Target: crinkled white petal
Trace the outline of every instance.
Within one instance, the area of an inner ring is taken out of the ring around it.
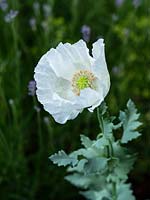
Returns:
[[[62,98],[57,94],[55,92],[52,97],[51,101],[46,104],[45,103],[45,108],[49,110],[48,111],[52,114],[59,113],[63,111],[65,112],[68,111],[70,112],[73,108],[73,106],[74,106],[72,102]]]
[[[50,113],[54,118],[56,122],[63,124],[68,120],[74,119],[81,111],[81,109],[76,109],[74,104],[72,103],[74,102],[69,101],[59,97],[57,94],[53,94],[53,97],[51,101],[47,103],[44,104],[44,109]]]
[[[75,110],[74,109],[71,113],[68,112],[64,112],[56,113],[52,115],[56,122],[62,124],[66,123],[68,120],[72,120],[75,119],[80,112]]]
[[[86,43],[82,40],[81,40],[76,43],[72,45],[68,43],[62,44],[64,43],[60,43],[57,47],[56,50],[64,57],[62,58],[69,60],[67,61],[73,64],[75,68],[75,73],[77,70],[86,69],[90,69],[90,67],[93,61],[93,59],[89,54],[89,50],[86,45]]]
[[[103,39],[99,39],[94,43],[93,44],[92,54],[95,59],[98,59],[100,57],[105,57],[104,48],[104,40]]]
[[[108,76],[108,78],[104,77],[105,79],[105,81],[98,78],[97,78],[95,82],[97,83],[95,83],[96,87],[95,85],[96,89],[96,90],[104,99],[105,97],[109,91],[110,87],[110,80]]]
[[[53,85],[52,85],[55,81],[54,79],[52,82],[52,77],[50,73],[49,74],[37,73],[39,72],[35,73],[34,77],[36,81],[37,88],[44,89],[48,89],[52,90],[53,89]]]
[[[63,58],[63,54],[58,51],[57,50],[52,48],[53,49],[49,49],[51,50],[47,52],[46,57],[49,64],[57,76],[57,77],[61,77],[68,80],[71,80],[72,76],[76,70],[74,65],[67,59],[64,56]]]
[[[42,56],[42,57],[35,68],[34,72],[35,72],[34,76],[36,83],[37,88],[44,88],[49,89],[47,88],[53,89],[53,83],[57,81],[57,79],[56,75],[49,64],[46,58],[46,54]]]
[[[94,109],[96,104],[100,101],[102,102],[103,100],[103,98],[100,93],[97,92],[97,91],[90,88],[86,88],[82,90],[81,90],[80,94],[77,98],[76,96],[75,104],[76,104],[78,109],[91,107],[90,111],[92,112]]]
[[[46,102],[50,101],[52,97],[53,92],[55,87],[54,88],[54,84],[57,80],[57,78],[54,72],[53,72],[46,59],[46,58],[45,54],[40,60],[37,65],[34,71],[35,72],[34,76],[35,82],[36,80],[36,85],[37,89],[36,92],[38,100],[43,104]]]
[[[52,99],[52,95],[53,95],[51,91],[52,90],[46,89],[37,89],[36,92],[38,100],[44,105],[46,103],[50,102]]]
[[[92,66],[92,68],[91,66],[92,71],[96,77],[97,77],[99,81],[98,85],[98,89],[102,94],[103,92],[103,96],[104,98],[107,94],[110,88],[110,78],[105,58],[104,46],[103,39],[99,39],[98,41],[93,44],[93,47],[92,52],[94,59],[95,57],[95,61]]]
[[[98,80],[99,84],[98,82],[99,86],[98,86],[100,90],[101,86],[103,87],[103,93],[104,97],[106,96],[110,88],[110,77],[108,72],[107,67],[105,60],[103,60],[100,58],[98,58],[95,62],[92,67],[92,70],[94,74],[98,79],[99,81]]]
[[[61,97],[67,100],[71,100],[70,101],[75,97],[75,95],[72,90],[72,85],[70,81],[60,78],[58,78],[57,82],[55,84],[55,92]]]
[[[93,58],[89,55],[89,50],[86,45],[86,44],[83,40],[79,40],[78,42],[72,45],[74,50],[76,50],[76,52],[78,56],[79,57],[77,57],[81,64],[80,65],[82,64],[85,68],[90,70],[92,62],[93,62]]]
[[[87,109],[91,112],[93,112],[96,107],[97,107],[103,102],[104,98],[102,97],[98,100],[89,108]]]
[[[80,41],[72,45],[68,43],[64,44],[60,43],[56,48],[56,49],[53,48],[48,51],[46,55],[47,60],[49,64],[57,76],[65,79],[70,80],[72,79],[73,75],[77,70],[86,69],[90,69],[91,64],[92,62],[92,58],[89,54],[89,51],[87,47],[85,42],[82,40],[80,40]]]
[[[47,58],[46,53],[40,60],[37,65],[34,71],[35,72],[34,77],[34,78],[36,82],[37,89],[36,93],[39,101],[43,104],[46,102],[47,102],[51,101],[53,93],[55,92],[56,93],[62,97],[66,99],[72,99],[74,96],[74,92],[73,94],[72,89],[71,82],[67,80],[60,77],[57,77],[51,66],[48,61]]]

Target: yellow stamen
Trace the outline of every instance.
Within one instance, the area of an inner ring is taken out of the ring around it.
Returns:
[[[72,83],[73,91],[76,95],[80,95],[80,91],[84,89],[89,87],[93,89],[94,89],[94,81],[96,78],[93,74],[93,73],[87,70],[81,70],[76,73],[74,75],[72,79]]]

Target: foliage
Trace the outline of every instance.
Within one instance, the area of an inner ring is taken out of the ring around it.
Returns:
[[[59,151],[58,154],[51,155],[50,159],[53,163],[59,166],[64,166],[69,165],[68,172],[70,173],[64,178],[72,184],[79,188],[83,190],[81,193],[83,195],[88,199],[93,200],[103,200],[104,198],[110,200],[117,200],[115,199],[124,200],[127,198],[133,200],[135,199],[133,195],[129,184],[126,183],[128,178],[128,174],[132,168],[135,160],[135,155],[130,155],[127,149],[120,144],[125,143],[138,137],[139,135],[137,129],[142,124],[138,121],[139,117],[139,114],[137,114],[137,110],[133,102],[130,99],[127,104],[127,108],[124,113],[122,110],[120,113],[119,119],[121,122],[118,127],[113,123],[114,118],[108,116],[107,110],[107,106],[103,103],[98,111],[98,118],[100,123],[101,131],[96,140],[91,140],[87,137],[81,134],[81,142],[84,147],[71,153],[72,154],[68,155],[63,151]],[[123,135],[116,141],[114,137],[113,130],[123,126]]]
[[[139,132],[135,130],[141,125],[141,122],[137,121],[139,117],[139,114],[137,114],[137,110],[134,105],[132,101],[130,100],[129,99],[127,106],[128,110],[127,110],[124,112],[121,111],[120,114],[119,118],[120,120],[123,124],[123,130],[124,128],[123,136],[121,140],[122,143],[126,143],[131,140],[138,137],[139,136],[140,136]]]
[[[56,154],[52,155],[50,158],[53,162],[54,164],[58,164],[58,166],[65,166],[70,165],[75,166],[77,162],[77,159],[73,157],[69,156],[62,150],[60,151]]]

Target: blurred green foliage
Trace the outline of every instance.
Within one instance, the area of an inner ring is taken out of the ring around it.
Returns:
[[[141,0],[139,6],[134,6],[132,0],[126,0],[118,7],[113,0],[49,0],[30,1],[8,0],[8,8],[4,11],[0,10],[0,108],[0,200],[7,200],[58,199],[81,199],[82,197],[78,194],[76,189],[69,185],[63,178],[65,173],[64,169],[58,169],[48,160],[48,156],[60,149],[64,149],[69,152],[79,147],[79,134],[86,134],[92,139],[98,134],[98,123],[96,120],[96,114],[92,114],[85,111],[76,119],[68,122],[64,126],[55,123],[49,114],[43,111],[42,107],[37,101],[35,97],[28,96],[27,86],[29,81],[33,79],[33,74],[34,68],[40,58],[49,48],[54,47],[61,41],[73,43],[82,38],[81,27],[85,24],[91,27],[91,37],[87,47],[91,48],[92,43],[99,37],[104,37],[106,46],[106,57],[109,71],[111,75],[111,89],[106,99],[108,105],[112,114],[116,114],[120,108],[122,109],[129,98],[133,99],[142,114],[143,127],[142,128],[143,136],[136,141],[129,144],[134,150],[139,152],[139,157],[130,176],[137,199],[142,200],[150,197],[149,187],[150,149],[150,137],[149,133],[150,125],[150,58],[149,54],[150,34],[150,0]],[[12,22],[7,23],[4,19],[10,9],[18,10],[19,14],[14,18]]]

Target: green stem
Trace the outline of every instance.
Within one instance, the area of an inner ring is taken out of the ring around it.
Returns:
[[[100,130],[101,128],[102,133],[104,133],[103,119],[102,115],[100,113],[99,107],[97,107],[97,116],[99,124]]]
[[[112,182],[112,188],[113,200],[117,200],[117,196],[116,187],[116,183],[114,182]]]
[[[104,124],[103,120],[104,121],[103,117],[100,112],[99,107],[97,109],[97,116],[99,124],[99,126],[102,132],[103,135],[104,133]],[[110,158],[114,157],[114,151],[111,139],[109,138],[107,138],[107,139],[109,143],[109,145],[107,147],[107,154],[108,158]],[[117,200],[117,195],[116,186],[116,182],[112,182],[112,200]]]
[[[117,195],[116,186],[116,182],[112,181],[112,192],[113,200],[117,200]],[[114,157],[114,151],[113,147],[112,142],[109,138],[108,140],[109,144],[110,158],[113,157]]]
[[[111,153],[111,157],[115,156],[114,155],[114,152],[112,143],[110,139],[108,137],[109,147]]]

